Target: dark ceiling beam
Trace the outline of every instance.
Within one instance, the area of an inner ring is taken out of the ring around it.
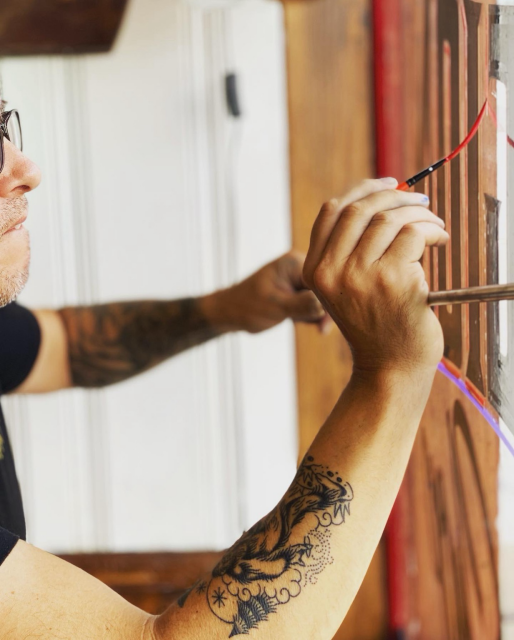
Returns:
[[[0,56],[14,56],[48,54],[86,53],[105,52],[111,49],[122,20],[127,0],[0,0]]]

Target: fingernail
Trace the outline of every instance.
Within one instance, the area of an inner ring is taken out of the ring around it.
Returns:
[[[329,335],[332,331],[332,324],[333,323],[329,322],[325,324],[324,324],[321,329],[322,335]]]
[[[384,177],[379,180],[388,185],[395,186],[399,183],[398,182],[394,177]]]
[[[427,204],[430,202],[430,198],[427,195],[423,194],[419,194],[419,197],[422,203]]]

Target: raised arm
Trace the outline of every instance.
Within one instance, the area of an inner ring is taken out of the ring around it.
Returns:
[[[440,223],[416,194],[391,191],[391,183],[373,181],[361,185],[345,199],[327,204],[315,223],[304,278],[312,286],[354,349],[354,376],[309,451],[288,491],[274,510],[240,538],[213,571],[194,585],[162,616],[152,617],[135,610],[84,574],[20,542],[0,569],[0,639],[16,640],[34,635],[41,639],[67,637],[160,640],[220,640],[241,635],[264,640],[331,640],[359,587],[382,532],[398,490],[443,347],[441,327],[426,303],[428,290],[419,261],[426,246],[444,243],[448,239]]]
[[[16,391],[20,393],[41,393],[71,387],[101,387],[119,382],[145,371],[171,357],[229,331],[245,330],[254,333],[268,329],[288,318],[298,321],[319,323],[322,327],[325,320],[324,311],[312,292],[306,290],[301,277],[304,257],[296,252],[292,252],[267,265],[244,281],[232,287],[204,297],[169,301],[149,301],[123,302],[93,306],[69,307],[56,311],[39,310],[35,313],[41,328],[42,339],[40,353],[30,376]]]

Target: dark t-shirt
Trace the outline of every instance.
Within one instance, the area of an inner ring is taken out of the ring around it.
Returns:
[[[41,339],[40,329],[37,320],[30,311],[15,302],[0,309],[0,394],[4,394],[15,389],[26,379],[34,364],[38,353]],[[0,406],[0,563],[4,560],[7,554],[12,548],[13,539],[26,538],[26,527],[22,499],[17,477],[11,448],[3,413]]]

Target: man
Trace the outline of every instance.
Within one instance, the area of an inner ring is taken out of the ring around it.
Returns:
[[[229,331],[245,330],[254,333],[270,328],[289,317],[296,321],[317,322],[323,331],[328,317],[313,293],[305,289],[302,280],[303,258],[293,251],[266,266],[238,285],[197,299],[135,302],[68,308],[57,311],[43,310],[30,311],[16,304],[9,304],[0,310],[0,388],[2,393],[43,393],[71,387],[100,387],[121,381],[142,372],[183,351]],[[8,138],[5,142],[6,156],[3,169],[0,173],[0,195],[8,212],[4,225],[23,223],[27,213],[25,193],[38,186],[40,179],[39,170],[26,159],[17,173],[21,159],[13,142],[22,140],[19,116],[14,112],[5,114],[5,127]],[[0,413],[0,525],[25,539],[25,518],[8,437],[3,418]],[[22,288],[28,277],[29,251],[27,231],[22,228],[6,234],[12,248],[3,265],[4,289],[0,294],[0,305],[10,302]]]
[[[419,260],[427,246],[444,244],[448,238],[441,221],[428,210],[428,199],[418,194],[395,191],[396,180],[365,181],[345,197],[325,204],[315,223],[302,276],[352,346],[354,361],[353,377],[311,447],[288,491],[274,510],[242,536],[210,574],[197,581],[163,616],[153,617],[133,607],[96,580],[68,564],[25,543],[3,526],[0,534],[0,639],[101,638],[132,640],[211,640],[250,634],[252,638],[296,640],[332,639],[357,591],[377,545],[400,484],[443,348],[442,331],[437,319],[427,305],[428,289]],[[135,306],[63,311],[47,317],[40,357],[33,367],[19,366],[16,378],[22,378],[21,369],[33,369],[19,389],[41,389],[45,347],[46,334],[51,345],[60,342],[60,363],[53,376],[53,389],[73,382],[92,386],[120,379],[155,364],[161,358],[150,334],[162,332],[174,316],[194,330],[179,332],[181,346],[210,337],[216,329],[207,330],[205,317],[222,331],[240,325],[219,315],[220,306],[208,298],[201,303],[181,303],[162,323],[153,303],[145,303],[139,311]],[[26,232],[18,225],[24,214],[24,194],[39,184],[39,171],[9,141],[5,141],[6,166],[0,176],[0,289],[3,303],[9,303],[24,284],[28,257]],[[63,378],[62,363],[66,364],[68,339],[71,364],[67,379]],[[245,308],[243,289],[235,297],[235,309]],[[168,356],[180,349],[170,338]],[[102,327],[100,343],[91,328]],[[23,345],[13,345],[13,354]]]

